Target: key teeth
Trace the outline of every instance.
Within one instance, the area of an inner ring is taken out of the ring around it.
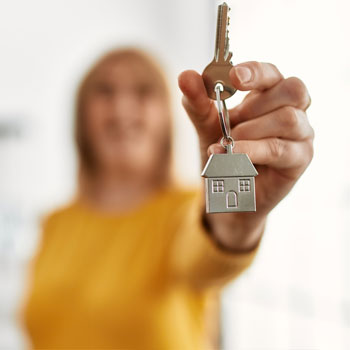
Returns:
[[[229,7],[225,1],[218,7],[217,28],[216,34],[215,55],[215,60],[219,62],[219,60],[228,62],[228,58],[230,53],[229,50],[229,32],[228,27],[230,20],[228,13]]]

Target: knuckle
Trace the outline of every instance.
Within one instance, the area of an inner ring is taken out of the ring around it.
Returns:
[[[283,115],[282,120],[283,118],[283,126],[287,128],[291,128],[294,129],[298,127],[299,123],[299,115],[297,109],[294,109],[296,108],[289,106],[285,106],[287,107],[284,107]]]
[[[299,148],[299,154],[300,164],[303,170],[304,169],[305,170],[311,162],[313,158],[314,154],[313,140],[309,139],[304,141],[301,148]]]
[[[315,137],[315,133],[314,129],[310,124],[310,136],[311,144],[312,144]]]
[[[276,71],[278,71],[278,69],[276,65],[272,63],[268,63],[268,64],[270,67],[272,69]]]
[[[264,68],[265,66],[266,74],[280,75],[278,76],[282,77],[282,75],[276,65],[271,63],[265,63]]]
[[[313,141],[311,138],[310,140],[308,140],[306,144],[307,146],[306,155],[307,153],[307,163],[309,164],[312,160],[314,156],[314,152]]]
[[[290,97],[290,99],[298,105],[304,107],[308,106],[310,102],[310,98],[306,87],[302,80],[296,77],[290,77],[285,80],[284,86],[286,94]]]
[[[284,152],[284,149],[283,144],[279,138],[271,138],[269,144],[269,150],[271,158],[275,160],[281,158]]]
[[[260,75],[260,74],[262,70],[262,63],[257,61],[251,61],[250,63],[250,67],[252,68],[256,75]]]

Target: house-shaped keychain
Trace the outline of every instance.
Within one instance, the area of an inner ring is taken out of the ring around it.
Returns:
[[[233,153],[229,152],[224,154],[212,154],[209,159],[201,175],[205,177],[206,195],[206,213],[232,212],[243,212],[256,211],[255,194],[255,176],[258,174],[247,154],[239,153]]]

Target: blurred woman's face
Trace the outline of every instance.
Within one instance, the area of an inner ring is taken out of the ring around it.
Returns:
[[[166,142],[165,137],[169,137],[169,103],[161,84],[152,72],[139,58],[126,57],[115,60],[108,60],[99,65],[94,73],[83,104],[84,126],[86,135],[90,146],[95,163],[100,170],[117,170],[129,174],[133,172],[148,174],[159,166],[160,157],[164,152],[163,148]]]

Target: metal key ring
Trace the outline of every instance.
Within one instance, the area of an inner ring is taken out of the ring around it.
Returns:
[[[226,145],[232,144],[232,148],[234,144],[234,142],[230,134],[230,124],[229,113],[226,106],[225,100],[221,100],[221,95],[220,93],[225,90],[223,86],[220,82],[215,85],[216,99],[220,124],[223,135],[223,139],[221,140],[221,144],[226,148],[224,145],[224,141],[228,144]]]
[[[232,153],[235,145],[235,143],[232,137],[230,136],[229,135],[227,139],[224,138],[226,137],[222,137],[220,141],[221,146],[226,149],[228,153]]]

